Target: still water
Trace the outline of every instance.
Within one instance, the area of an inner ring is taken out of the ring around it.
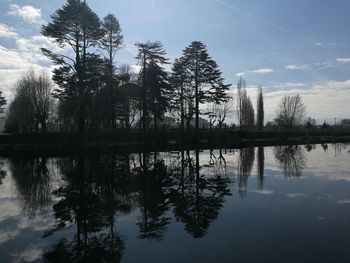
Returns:
[[[235,150],[191,151],[93,156],[81,156],[53,158],[2,158],[0,168],[0,262],[299,262],[350,262],[350,145],[342,144],[328,145],[284,146]]]

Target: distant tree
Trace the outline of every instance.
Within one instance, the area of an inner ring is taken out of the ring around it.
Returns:
[[[199,105],[202,103],[211,102],[215,102],[219,103],[227,100],[227,92],[230,85],[225,84],[220,71],[217,64],[208,54],[206,47],[203,43],[198,41],[193,41],[183,52],[183,60],[185,64],[186,70],[189,75],[192,87],[194,91],[195,117],[195,125],[196,129],[199,129],[199,118],[200,112]]]
[[[321,129],[327,129],[331,126],[325,121],[324,122],[321,127],[323,128]]]
[[[16,83],[14,87],[14,99],[10,106],[9,115],[9,125],[31,127],[37,131],[40,124],[42,133],[47,131],[47,121],[49,117],[51,107],[53,102],[51,94],[53,88],[53,84],[50,77],[44,72],[37,74],[32,70],[30,70],[22,75]]]
[[[309,117],[304,121],[304,125],[307,129],[311,129],[315,127],[316,127],[316,120],[314,118]]]
[[[263,94],[261,86],[259,89],[257,103],[257,118],[256,122],[257,128],[259,131],[263,130],[264,124],[264,107]]]
[[[298,126],[296,125],[300,125],[305,116],[306,112],[306,107],[303,102],[301,96],[298,94],[294,95],[287,95],[283,97],[280,103],[276,112],[276,117],[275,122],[276,122],[278,126],[285,128],[292,128]]]
[[[218,123],[219,129],[221,130],[230,110],[233,108],[234,104],[234,97],[230,96],[229,96],[227,100],[219,104],[215,104],[214,109],[214,114]]]
[[[147,70],[150,64],[161,66],[168,63],[166,58],[164,56],[166,53],[161,43],[159,42],[151,42],[149,41],[145,43],[136,43],[136,47],[138,48],[138,53],[137,58],[141,67],[141,83],[142,93],[140,97],[140,107],[139,105],[140,113],[140,129],[146,130],[147,126],[148,113],[147,104],[149,94],[147,94],[148,87],[147,86]]]
[[[237,113],[238,121],[240,125],[241,128],[253,128],[255,123],[255,115],[253,106],[250,98],[247,93],[246,88],[245,80],[241,77],[237,85]]]
[[[52,21],[42,28],[42,34],[47,37],[51,38],[58,46],[62,48],[67,46],[71,48],[72,53],[71,57],[64,54],[55,53],[47,49],[42,49],[43,53],[51,59],[55,65],[60,66],[53,71],[54,75],[53,79],[58,84],[59,88],[56,92],[56,96],[61,100],[74,100],[75,109],[71,114],[76,116],[76,120],[79,131],[84,131],[86,123],[86,114],[89,101],[89,89],[87,85],[87,66],[102,62],[94,55],[89,53],[89,49],[95,47],[104,35],[104,31],[101,28],[101,23],[99,18],[90,8],[86,3],[79,0],[68,0],[66,4],[55,12],[51,17]]]
[[[0,91],[0,113],[4,113],[6,104],[7,104],[7,99],[6,101],[5,97],[2,96],[2,91]]]
[[[173,63],[172,72],[170,78],[170,82],[174,89],[174,93],[175,97],[173,100],[173,108],[178,109],[179,109],[180,113],[180,125],[182,130],[186,129],[185,128],[185,111],[186,101],[188,97],[189,99],[189,86],[188,88],[189,81],[184,62],[183,58],[179,58],[181,59],[175,59],[175,62]]]
[[[104,35],[100,41],[100,45],[101,49],[105,52],[105,59],[107,63],[107,85],[109,92],[108,100],[109,108],[108,112],[109,116],[108,121],[112,129],[115,129],[116,121],[115,110],[115,90],[117,79],[115,74],[115,70],[114,61],[116,53],[120,48],[123,41],[123,37],[121,28],[118,20],[113,14],[109,14],[102,20],[102,28]]]

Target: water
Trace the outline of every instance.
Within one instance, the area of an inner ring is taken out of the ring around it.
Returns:
[[[251,262],[350,262],[349,246],[350,242],[350,145],[340,144],[328,145],[287,146],[237,150],[224,150],[91,156],[83,156],[59,158],[5,158],[0,161],[0,262]]]

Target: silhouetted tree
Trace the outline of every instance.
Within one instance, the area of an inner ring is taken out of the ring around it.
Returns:
[[[148,112],[147,102],[149,98],[148,90],[149,90],[147,79],[147,70],[151,62],[153,65],[157,65],[160,67],[165,64],[167,64],[167,60],[164,56],[166,53],[161,43],[159,42],[151,42],[149,41],[145,43],[135,43],[138,49],[138,53],[137,58],[141,67],[141,82],[142,94],[140,97],[140,107],[139,105],[140,113],[140,129],[146,130],[147,126]]]
[[[51,95],[53,84],[50,78],[46,73],[42,72],[40,74],[36,74],[32,69],[22,75],[15,84],[14,89],[14,99],[9,108],[8,120],[8,127],[24,127],[22,126],[33,127],[37,132],[40,124],[42,133],[47,131],[47,122],[53,101]]]
[[[109,103],[108,112],[109,118],[108,122],[112,129],[115,129],[116,124],[115,93],[115,89],[117,85],[117,79],[115,75],[115,69],[114,62],[116,53],[120,48],[123,41],[123,37],[121,28],[118,20],[113,14],[109,14],[105,16],[102,22],[102,28],[104,35],[100,41],[100,46],[102,50],[106,53],[105,57],[107,64],[107,85],[109,92]]]
[[[257,128],[259,131],[263,130],[264,124],[264,109],[263,92],[261,87],[260,87],[258,92],[257,105],[257,118],[256,122]]]
[[[194,91],[195,117],[195,125],[196,129],[199,129],[199,117],[200,113],[199,104],[207,102],[214,102],[219,103],[227,100],[227,92],[230,85],[225,84],[220,71],[217,64],[208,54],[206,47],[203,43],[198,41],[193,41],[183,52],[183,59],[191,84],[192,88]]]
[[[95,60],[90,63],[90,68],[93,63],[99,62],[96,57],[89,53],[89,49],[95,47],[104,34],[101,28],[101,23],[98,17],[90,8],[86,3],[79,0],[68,0],[66,4],[55,12],[51,17],[52,21],[42,27],[42,34],[47,37],[51,38],[60,47],[70,47],[73,54],[72,58],[63,54],[55,53],[47,49],[42,49],[43,53],[51,59],[55,65],[60,66],[53,70],[54,76],[53,78],[60,88],[56,90],[57,97],[61,100],[71,100],[75,101],[75,111],[71,113],[76,116],[79,131],[84,131],[86,122],[86,110],[88,106],[89,93],[87,85],[87,75],[89,60]]]
[[[276,117],[275,121],[279,126],[287,129],[288,128],[292,128],[298,126],[296,125],[300,125],[306,113],[306,108],[304,104],[300,95],[296,94],[297,95],[287,95],[283,97],[280,103],[276,112]]]
[[[252,128],[255,126],[254,109],[250,98],[247,93],[245,80],[241,77],[237,85],[237,111],[238,121],[241,128]]]
[[[146,76],[147,98],[147,102],[149,111],[153,113],[153,126],[156,130],[157,126],[157,119],[161,120],[163,115],[168,107],[169,107],[169,103],[171,99],[171,87],[168,81],[168,74],[160,67],[152,61],[146,69]]]
[[[174,89],[175,93],[174,92],[175,97],[173,100],[173,108],[174,108],[180,111],[180,124],[181,130],[185,130],[185,110],[186,100],[191,99],[191,96],[189,96],[189,85],[188,87],[189,82],[188,75],[186,71],[185,64],[183,58],[179,58],[181,59],[175,59],[175,61],[172,68],[172,74],[171,72],[170,82]]]

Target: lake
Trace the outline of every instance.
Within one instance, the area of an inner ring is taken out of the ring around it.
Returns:
[[[99,155],[56,157],[10,157],[0,159],[0,262],[299,262],[350,262],[350,144],[325,144],[319,145],[281,146],[224,150],[186,151],[174,152]]]

